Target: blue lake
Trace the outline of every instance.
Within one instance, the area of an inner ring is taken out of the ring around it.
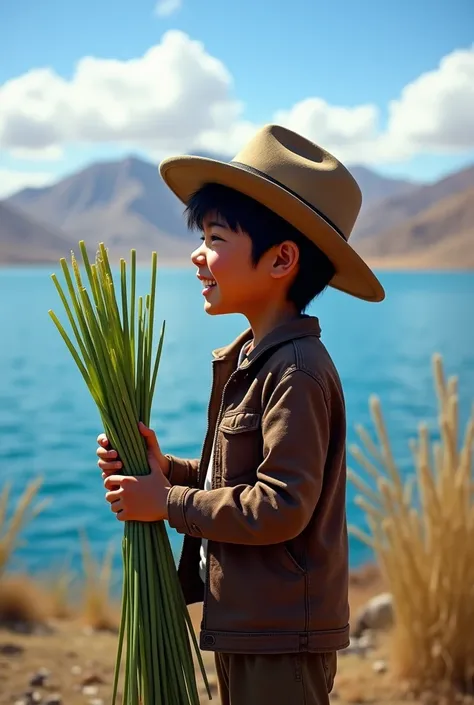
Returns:
[[[12,481],[12,496],[16,499],[29,480],[41,475],[44,480],[40,496],[52,498],[50,504],[22,535],[27,542],[20,547],[10,568],[40,572],[60,566],[67,557],[76,567],[80,562],[79,530],[85,529],[95,554],[100,557],[111,540],[116,544],[116,565],[120,566],[120,542],[123,526],[116,521],[104,499],[104,492],[95,456],[96,437],[101,430],[98,414],[84,383],[46,311],[51,307],[64,320],[64,311],[49,276],[51,268],[0,269],[0,489],[6,481]],[[396,459],[405,474],[412,470],[408,441],[417,433],[418,422],[426,420],[435,432],[437,411],[432,374],[431,356],[437,351],[443,355],[447,374],[459,375],[461,417],[465,423],[474,395],[474,273],[384,273],[380,275],[388,294],[385,302],[376,305],[364,303],[335,291],[328,291],[308,312],[320,317],[324,340],[339,370],[346,394],[349,433],[348,443],[356,442],[355,423],[370,425],[368,398],[374,393],[380,396]],[[209,317],[204,312],[201,291],[192,269],[163,269],[159,271],[157,324],[166,318],[167,332],[152,418],[164,451],[187,457],[198,457],[204,435],[211,370],[211,350],[231,341],[247,324],[241,316]],[[354,567],[372,558],[369,550],[351,537],[351,563]],[[349,484],[347,504],[349,523],[361,525],[364,518],[353,504],[354,488]],[[149,271],[145,268],[138,273],[142,292],[148,289]],[[182,538],[171,531],[172,546],[178,554]]]

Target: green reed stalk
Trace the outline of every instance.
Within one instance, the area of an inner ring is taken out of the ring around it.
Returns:
[[[52,278],[64,308],[70,329],[69,334],[53,311],[48,312],[72,356],[98,408],[106,434],[121,457],[124,474],[137,476],[149,473],[145,442],[138,429],[139,420],[149,426],[152,403],[163,345],[165,326],[163,321],[155,356],[153,350],[157,256],[152,252],[150,291],[146,296],[136,296],[136,251],[131,251],[130,286],[127,277],[127,263],[120,259],[120,294],[117,298],[112,271],[105,246],[101,243],[94,263],[90,263],[84,241],[79,246],[85,273],[84,280],[74,253],[71,254],[71,271],[65,259],[59,260],[67,287],[62,287],[54,273]],[[210,700],[211,696],[201,655],[181,590],[164,522],[149,523],[125,522],[122,544],[123,571],[122,610],[113,687],[112,705],[117,701],[124,643],[126,648],[122,704],[127,705],[199,705],[191,646],[192,642]]]

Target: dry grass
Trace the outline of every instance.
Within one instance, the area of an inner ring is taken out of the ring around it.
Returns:
[[[417,688],[441,689],[441,684],[448,684],[465,692],[472,692],[474,669],[474,513],[472,470],[472,453],[474,438],[474,411],[467,425],[463,442],[459,448],[457,377],[445,380],[441,356],[435,355],[433,360],[436,388],[439,401],[439,442],[431,442],[427,426],[420,424],[418,441],[412,443],[415,472],[414,477],[403,480],[394,460],[378,398],[371,398],[370,406],[378,440],[378,446],[361,426],[358,433],[366,452],[355,446],[350,450],[373,481],[374,489],[357,474],[351,471],[349,476],[363,494],[356,500],[365,512],[370,529],[370,535],[351,527],[351,532],[373,547],[394,602],[395,624],[393,635],[393,665],[399,675],[407,679]]]
[[[35,518],[43,509],[48,502],[45,500],[35,505],[34,503],[42,483],[41,477],[28,484],[9,520],[8,519],[8,509],[10,498],[11,484],[7,483],[0,494],[0,580],[14,551],[18,545],[18,537],[23,528]]]
[[[74,597],[75,589],[76,575],[70,568],[67,561],[63,566],[56,570],[49,572],[42,581],[49,597],[50,603],[50,607],[49,612],[50,616],[56,619],[66,619],[73,616],[77,611],[77,605],[74,605]]]
[[[23,575],[3,576],[0,582],[0,624],[5,627],[30,631],[39,625],[44,624],[50,613],[50,595],[36,583],[28,577]]]
[[[46,501],[36,502],[37,497],[42,481],[38,478],[28,484],[12,512],[9,511],[11,484],[6,484],[0,494],[0,623],[10,627],[31,629],[38,624],[43,622],[48,612],[48,600],[44,591],[26,576],[7,576],[5,572],[15,550],[19,544],[19,535],[26,525],[34,519],[46,505]]]
[[[111,594],[113,548],[111,544],[105,554],[102,564],[98,563],[94,558],[85,533],[82,537],[82,557],[85,580],[83,591],[83,602],[81,608],[81,615],[84,622],[96,630],[117,630],[120,619],[120,606],[113,601]]]

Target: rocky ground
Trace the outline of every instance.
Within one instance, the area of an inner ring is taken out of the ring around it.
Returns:
[[[28,634],[0,627],[0,705],[107,705],[110,701],[117,641],[117,633],[93,630],[77,620],[70,619],[51,622],[48,629],[40,629]],[[347,652],[340,652],[339,667],[332,702],[341,705],[369,703],[400,705],[412,705],[415,701],[408,696],[392,671],[390,665],[390,641],[388,632],[368,630],[359,641],[354,639]],[[369,597],[383,589],[378,580],[361,578],[355,581],[351,587],[351,603],[354,615]],[[213,701],[218,705],[217,687],[212,654],[202,653],[213,694]],[[200,620],[200,605],[190,610],[196,627]],[[200,674],[196,678],[202,694],[201,703],[208,702]]]

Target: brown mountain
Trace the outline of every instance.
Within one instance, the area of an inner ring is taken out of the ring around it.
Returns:
[[[354,241],[377,236],[412,218],[440,202],[445,198],[464,191],[474,186],[474,165],[449,175],[433,184],[420,186],[409,189],[404,193],[393,195],[377,202],[363,212],[358,221],[353,235]]]
[[[114,252],[121,254],[135,246],[139,257],[148,258],[151,250],[157,248],[163,261],[188,259],[192,247],[196,242],[196,236],[187,232],[182,216],[183,206],[164,184],[155,165],[134,157],[130,157],[122,161],[95,164],[49,187],[24,189],[7,200],[9,204],[48,226],[60,229],[71,243],[83,239],[93,248],[100,239],[107,243],[113,256]],[[361,184],[366,202],[371,203],[383,196],[392,195],[411,187],[407,182],[382,177],[363,167],[355,166],[352,171]]]
[[[68,256],[71,247],[64,235],[50,227],[46,227],[10,205],[0,202],[0,263],[6,264],[23,263],[44,263],[56,261],[61,257]]]
[[[95,164],[49,187],[25,189],[9,198],[7,203],[47,225],[60,229],[72,243],[84,239],[92,248],[100,241],[104,241],[110,248],[112,258],[120,256],[134,246],[139,258],[148,258],[152,249],[157,249],[162,259],[168,261],[186,259],[196,238],[187,233],[182,216],[183,207],[160,179],[156,166],[130,156],[123,161]]]
[[[417,188],[417,185],[409,181],[381,176],[375,172],[363,166],[356,165],[348,168],[358,183],[363,195],[363,199],[362,212],[372,205],[386,198],[399,196],[408,193]]]
[[[415,215],[390,228],[356,243],[358,251],[370,260],[381,265],[404,266],[426,268],[474,268],[474,186],[442,198]]]
[[[139,258],[147,261],[151,250],[156,248],[162,262],[189,262],[189,253],[197,241],[196,236],[187,232],[182,216],[183,206],[160,179],[156,165],[131,156],[121,161],[95,164],[48,187],[22,190],[3,203],[27,217],[24,223],[25,232],[18,226],[15,239],[10,235],[8,261],[22,261],[33,256],[21,243],[27,240],[35,243],[36,258],[41,258],[41,246],[45,257],[56,251],[46,233],[56,236],[59,249],[68,250],[83,238],[93,251],[100,240],[109,246],[112,260],[129,253],[130,247],[136,247]],[[395,265],[398,260],[418,262],[417,266],[457,266],[457,262],[467,263],[471,237],[469,196],[462,196],[474,187],[474,166],[451,175],[433,184],[420,186],[406,181],[385,178],[364,167],[355,166],[350,169],[362,187],[364,199],[364,208],[351,241],[362,254],[384,265]],[[0,255],[5,262],[6,255]]]

